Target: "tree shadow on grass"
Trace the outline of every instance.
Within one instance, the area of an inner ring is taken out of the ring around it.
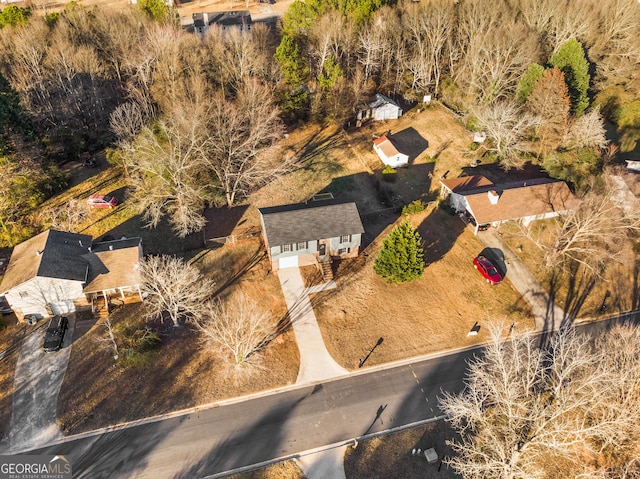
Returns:
[[[205,210],[204,215],[207,223],[204,229],[204,239],[206,247],[210,247],[221,246],[226,242],[226,238],[234,233],[237,227],[242,227],[246,221],[242,219],[249,205],[241,205],[232,207],[209,208]],[[246,227],[240,231],[236,231],[235,234],[240,235],[248,232],[250,228]]]
[[[457,217],[451,215],[439,208],[435,208],[424,220],[418,227],[418,231],[424,240],[424,257],[427,264],[436,262],[442,258],[453,246],[458,238],[464,230],[465,226]]]
[[[480,175],[484,176],[495,184],[499,184],[514,181],[520,181],[538,178],[547,178],[550,176],[539,165],[535,165],[531,163],[527,163],[520,169],[512,169],[506,171],[497,163],[481,163],[475,167],[469,166],[462,168],[463,172],[462,176],[467,176]]]
[[[167,218],[163,218],[155,229],[146,226],[141,215],[136,215],[113,228],[106,233],[115,238],[127,237],[129,238],[138,237],[142,237],[142,247],[144,254],[168,254],[177,255],[198,249],[203,247],[203,236],[202,232],[193,233],[183,238],[178,237],[172,229]]]

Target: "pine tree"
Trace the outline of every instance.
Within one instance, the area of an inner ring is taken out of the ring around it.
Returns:
[[[517,99],[524,103],[528,98],[532,91],[536,83],[544,74],[545,70],[543,66],[533,63],[528,68],[523,75],[518,84]]]
[[[422,239],[417,230],[412,227],[407,220],[394,229],[385,239],[382,247],[375,261],[374,267],[374,271],[388,283],[395,284],[409,282],[422,276],[425,265],[424,258],[424,254],[421,243]]]
[[[582,45],[574,38],[563,43],[557,53],[552,57],[550,62],[552,66],[556,67],[564,73],[571,101],[571,111],[576,116],[580,116],[589,105],[588,90],[590,81],[589,68]]]

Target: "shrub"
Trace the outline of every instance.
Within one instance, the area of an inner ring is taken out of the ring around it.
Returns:
[[[406,216],[406,215],[419,213],[423,211],[425,211],[424,210],[426,206],[421,200],[416,200],[404,206],[402,210],[402,215]]]
[[[417,230],[412,227],[407,220],[394,229],[385,239],[382,247],[374,263],[374,271],[388,283],[393,284],[408,282],[421,277],[425,268],[424,255],[422,247],[422,239]]]
[[[113,327],[116,337],[118,348],[121,352],[120,357],[121,361],[120,364],[124,367],[141,367],[150,363],[156,351],[160,345],[161,340],[157,332],[147,327],[140,328],[140,326],[127,322],[117,324]]]
[[[389,182],[395,182],[396,178],[397,172],[394,168],[388,165],[382,171],[383,180]]]

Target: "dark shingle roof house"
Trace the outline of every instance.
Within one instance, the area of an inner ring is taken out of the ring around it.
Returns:
[[[365,232],[355,203],[345,203],[324,206],[306,205],[286,205],[259,209],[263,218],[265,235],[269,246],[273,246],[288,243],[336,237],[347,234],[360,234]]]
[[[123,239],[92,244],[92,236],[53,230],[47,230],[15,247],[1,284],[0,289],[20,320],[25,314],[36,314],[43,316],[73,312],[77,308],[88,307],[98,295],[106,300],[113,294],[124,298],[127,293],[139,296],[141,279],[139,269],[142,256],[141,238]]]
[[[336,258],[352,258],[358,255],[364,229],[355,203],[321,204],[314,202],[303,204],[286,205],[259,209],[265,241],[272,265],[272,270],[276,271],[283,268],[320,264],[326,277],[331,278],[329,265]]]
[[[40,277],[71,280],[84,281],[87,275],[87,263],[82,258],[92,243],[92,236],[52,230],[48,230],[20,244],[15,247],[0,287],[6,291],[36,276]]]

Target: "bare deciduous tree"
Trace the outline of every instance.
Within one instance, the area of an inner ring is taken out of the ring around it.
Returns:
[[[207,129],[208,134],[205,159],[207,167],[215,174],[228,206],[232,206],[239,197],[245,196],[255,189],[289,170],[291,166],[285,159],[276,155],[276,140],[281,137],[283,129],[271,92],[254,81],[248,81],[240,92],[236,101],[232,103],[218,94],[213,98],[210,112],[208,116]]]
[[[40,218],[43,223],[52,228],[71,232],[75,232],[80,225],[85,221],[89,214],[90,209],[85,200],[71,199],[64,204],[51,206],[40,213]]]
[[[218,299],[209,303],[201,310],[200,314],[194,316],[194,322],[206,340],[226,361],[234,366],[250,366],[255,367],[259,366],[262,358],[259,353],[262,347],[275,337],[276,331],[274,321],[269,312],[261,308],[256,301],[251,299],[243,293],[237,293],[225,301]]]
[[[448,416],[448,421],[461,436],[460,440],[451,443],[457,455],[448,461],[465,478],[487,478],[506,479],[546,477],[545,468],[549,457],[561,458],[580,467],[586,457],[595,458],[607,447],[615,447],[623,444],[626,438],[618,434],[619,430],[628,430],[636,425],[635,407],[627,410],[627,405],[611,407],[611,397],[616,395],[617,387],[612,393],[612,383],[622,388],[626,385],[620,375],[626,373],[619,366],[609,367],[603,363],[605,356],[612,351],[592,347],[591,340],[569,328],[556,334],[547,349],[537,348],[537,339],[530,335],[521,336],[513,335],[504,342],[502,328],[493,328],[491,341],[485,349],[483,356],[477,357],[470,362],[464,390],[459,394],[446,394],[441,398],[440,407]],[[635,329],[633,341],[636,350],[640,342],[640,333]]]
[[[105,321],[102,325],[104,326],[106,337],[98,337],[94,338],[95,342],[100,345],[101,349],[111,349],[113,352],[113,356],[115,360],[118,360],[119,356],[118,346],[111,321],[108,316]]]
[[[166,256],[151,256],[142,261],[140,266],[143,283],[142,290],[145,297],[145,306],[149,317],[161,317],[166,312],[173,322],[174,326],[178,326],[181,318],[192,315],[200,311],[207,298],[211,296],[214,284],[208,278],[204,277],[196,266],[186,263],[181,258]]]
[[[448,2],[435,0],[428,2],[426,6],[411,4],[407,4],[404,18],[406,18],[405,30],[407,34],[410,48],[413,54],[407,57],[407,67],[413,76],[411,88],[424,92],[428,89],[437,95],[441,77],[444,69],[447,65],[446,56],[447,38],[453,34],[453,29],[455,13]]]
[[[208,197],[205,174],[202,148],[205,141],[204,132],[199,122],[195,120],[189,124],[176,116],[172,116],[165,120],[160,120],[142,129],[131,152],[123,157],[123,163],[132,183],[133,197],[149,226],[156,227],[162,218],[167,214],[175,232],[181,237],[201,230],[205,223],[202,213]]]
[[[497,152],[502,165],[507,169],[521,166],[524,162],[519,155],[530,151],[532,147],[530,140],[534,130],[540,123],[539,117],[523,111],[514,103],[503,102],[475,110],[474,113],[482,129],[486,131],[487,135],[494,143],[493,150]]]
[[[543,231],[538,230],[535,225],[522,231],[544,252],[547,267],[562,267],[573,262],[581,264],[588,269],[598,274],[607,262],[616,259],[629,235],[632,231],[640,231],[640,216],[631,211],[624,211],[615,200],[616,185],[606,183],[602,185],[595,185],[582,198],[578,206],[557,219]]]
[[[562,142],[564,147],[569,149],[587,147],[595,147],[601,149],[605,149],[609,141],[606,137],[606,132],[604,122],[598,105],[588,112],[574,120],[570,126],[566,136]]]

